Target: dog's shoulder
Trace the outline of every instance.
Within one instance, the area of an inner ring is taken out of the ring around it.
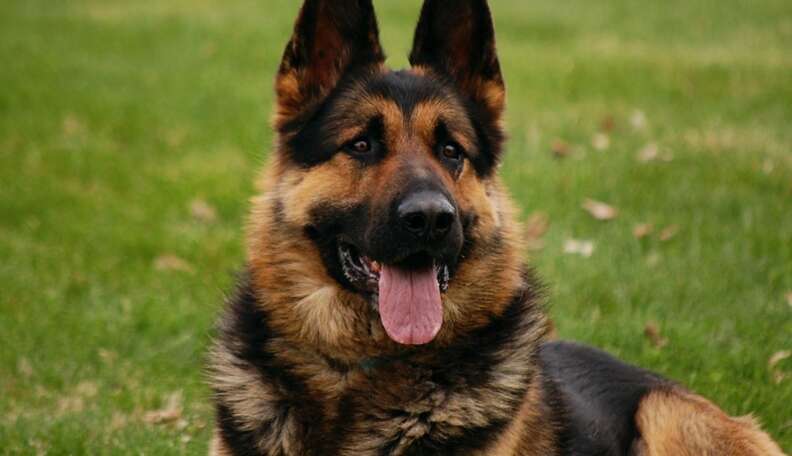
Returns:
[[[691,456],[703,454],[720,455],[783,455],[782,451],[751,417],[733,418],[706,399],[654,373],[625,363],[600,350],[569,342],[550,342],[542,345],[538,354],[545,381],[545,396],[561,416],[558,421],[560,453],[565,455],[632,456],[674,455]]]
[[[671,386],[670,382],[650,372],[627,364],[600,350],[570,342],[547,342],[540,348],[540,360],[545,379],[548,400],[553,401],[562,412],[560,427],[559,442],[564,454],[579,455],[628,455],[638,435],[634,418],[642,400],[650,391]]]

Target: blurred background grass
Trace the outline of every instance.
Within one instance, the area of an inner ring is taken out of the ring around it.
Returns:
[[[202,374],[203,356],[214,318],[242,260],[242,227],[255,176],[273,141],[267,125],[272,99],[272,79],[298,8],[297,2],[284,0],[7,0],[0,4],[0,314],[0,447],[5,453],[92,454],[204,454],[211,426],[211,409]],[[689,385],[736,414],[755,413],[788,452],[792,449],[792,362],[788,359],[769,367],[772,355],[792,348],[792,180],[792,4],[787,0],[548,1],[492,0],[509,97],[510,149],[502,173],[536,233],[542,219],[550,221],[549,232],[535,242],[534,263],[551,288],[552,313],[561,336],[589,342]],[[404,66],[419,6],[418,0],[376,1],[391,66]],[[597,221],[580,208],[587,197],[603,201],[620,210],[615,221]],[[592,242],[591,257],[563,253],[569,239]],[[657,228],[642,240],[633,236],[633,227],[646,222]],[[663,242],[661,232],[669,227],[677,233]]]

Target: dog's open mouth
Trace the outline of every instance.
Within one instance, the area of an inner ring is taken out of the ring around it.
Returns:
[[[364,292],[377,296],[381,321],[390,338],[399,343],[407,345],[419,345],[431,342],[436,336],[442,326],[443,314],[441,294],[447,290],[450,277],[449,267],[437,261],[427,254],[421,253],[409,256],[396,264],[383,264],[372,260],[360,253],[359,249],[350,244],[339,242],[338,255],[345,275],[352,285]]]

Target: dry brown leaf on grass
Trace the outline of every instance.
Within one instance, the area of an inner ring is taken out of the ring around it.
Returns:
[[[637,239],[643,239],[650,235],[654,232],[654,225],[650,223],[644,223],[635,226],[633,230],[633,236]]]
[[[630,118],[630,123],[632,127],[636,130],[644,130],[647,125],[647,120],[646,116],[644,112],[639,110],[633,112]]]
[[[668,163],[673,161],[674,157],[671,152],[662,153],[658,145],[654,143],[649,143],[637,152],[636,160],[642,163],[646,163],[660,161]]]
[[[768,363],[768,368],[772,374],[773,380],[775,384],[779,384],[787,378],[787,373],[777,367],[781,362],[791,357],[792,357],[792,351],[788,350],[783,350],[775,353],[769,358]]]
[[[660,241],[665,242],[669,241],[675,237],[679,233],[680,229],[680,225],[670,225],[662,230],[659,235]]]
[[[144,414],[143,419],[146,423],[153,424],[165,424],[177,422],[180,422],[182,418],[182,396],[181,392],[175,392],[168,396],[163,408],[147,412]]]
[[[543,238],[549,229],[550,225],[550,220],[548,214],[541,212],[535,212],[529,216],[525,223],[525,236],[528,248],[531,250],[541,250],[544,246]]]
[[[600,130],[604,132],[608,133],[612,132],[615,128],[616,124],[615,119],[613,115],[607,115],[601,120],[600,125]]]
[[[582,206],[591,216],[600,221],[609,221],[618,217],[618,210],[608,204],[598,201],[590,199],[586,199]]]
[[[552,143],[551,148],[554,157],[559,159],[568,157],[572,152],[571,146],[566,142],[560,139],[557,139]]]
[[[174,255],[166,254],[157,258],[154,263],[155,269],[159,271],[173,271],[191,273],[195,272],[193,266],[185,260]]]
[[[775,353],[769,358],[768,363],[768,368],[773,369],[781,362],[791,357],[792,357],[792,351],[788,350],[782,350],[784,351],[779,351]]]
[[[659,349],[664,347],[668,345],[668,339],[661,334],[658,324],[651,321],[646,323],[644,330],[644,336],[648,339],[652,346]]]
[[[648,144],[639,151],[637,157],[638,161],[645,163],[650,162],[656,160],[659,156],[659,149],[656,143],[653,143]]]
[[[564,245],[564,253],[572,255],[579,255],[585,258],[589,258],[593,255],[595,248],[594,241],[584,240],[568,239]]]
[[[788,304],[792,309],[792,292],[790,292],[786,294],[786,299]]]
[[[596,150],[600,151],[604,151],[610,148],[611,143],[610,136],[604,133],[598,133],[593,136],[592,141],[592,147]]]
[[[203,199],[195,199],[190,204],[190,211],[193,218],[198,221],[204,223],[212,223],[216,221],[217,215],[215,208]]]

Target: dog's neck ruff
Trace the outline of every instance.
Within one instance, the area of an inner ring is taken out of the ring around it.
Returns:
[[[240,454],[329,455],[408,454],[460,454],[485,448],[496,440],[518,409],[536,375],[538,348],[546,333],[546,319],[533,281],[527,274],[523,287],[515,292],[511,303],[503,314],[493,318],[489,324],[449,346],[432,352],[427,348],[399,357],[368,358],[355,365],[346,365],[317,354],[304,352],[273,333],[268,323],[268,316],[246,277],[242,279],[236,295],[229,301],[227,314],[221,321],[218,337],[212,356],[212,382],[217,402],[218,423],[222,438]],[[486,397],[497,397],[498,401],[486,401]]]

